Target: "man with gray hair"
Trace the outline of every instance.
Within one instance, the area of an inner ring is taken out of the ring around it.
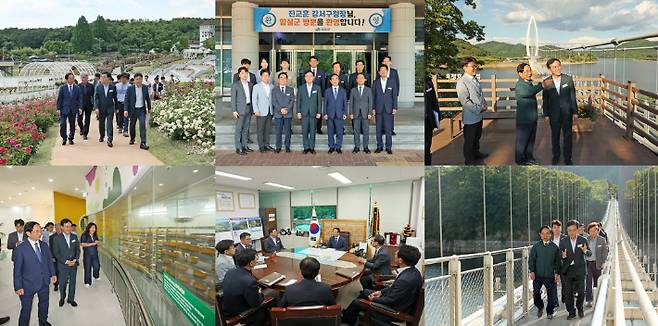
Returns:
[[[86,72],[81,75],[81,82],[77,85],[80,87],[82,99],[81,104],[82,104],[77,119],[80,135],[83,136],[83,140],[87,140],[89,131],[91,113],[92,113],[94,106],[94,97],[95,89],[93,84],[89,83],[89,76]]]

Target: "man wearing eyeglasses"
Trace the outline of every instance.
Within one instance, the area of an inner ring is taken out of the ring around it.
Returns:
[[[482,113],[488,109],[486,100],[483,95],[481,84],[476,76],[478,68],[477,60],[473,57],[467,57],[462,60],[461,65],[464,71],[464,75],[457,81],[456,87],[459,100],[462,106],[463,121],[464,125],[463,133],[464,137],[463,153],[465,158],[465,165],[473,165],[489,156],[480,152],[479,142],[482,132],[482,122],[483,118]]]

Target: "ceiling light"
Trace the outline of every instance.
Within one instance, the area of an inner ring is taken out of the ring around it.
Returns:
[[[196,173],[200,170],[196,169],[191,172]]]
[[[75,191],[79,191],[79,188],[77,187],[74,188]]]
[[[19,191],[18,196],[22,196],[22,192],[20,192]]]
[[[224,172],[220,171],[215,171],[215,173],[216,175],[225,177],[230,178],[246,181],[252,180],[252,178],[229,173]]]
[[[161,187],[164,185],[161,183],[159,184],[157,185]]]
[[[351,184],[352,182],[351,180],[346,177],[342,174],[338,172],[332,172],[327,174],[329,175],[329,176],[340,182],[344,184]]]
[[[10,197],[8,197],[8,200],[12,200],[13,199],[10,195]]]
[[[82,195],[85,199],[87,197],[87,193],[85,192],[83,192]]]
[[[281,188],[285,189],[290,190],[294,189],[294,187],[289,186],[275,183],[271,182],[268,182],[264,183],[264,184],[269,186]]]
[[[51,178],[49,178],[48,181],[50,183],[52,183],[54,180]]]
[[[31,190],[35,190],[36,189],[33,185],[31,188]]]

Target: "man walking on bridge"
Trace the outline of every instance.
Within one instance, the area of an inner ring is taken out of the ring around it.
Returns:
[[[563,149],[564,161],[566,165],[573,165],[572,156],[572,129],[573,117],[577,117],[577,106],[575,85],[571,76],[562,73],[560,59],[552,58],[547,61],[546,65],[552,75],[544,80],[543,100],[542,109],[546,120],[550,122],[552,141],[552,165],[557,165],[560,160],[560,135],[562,132],[563,138]]]
[[[546,224],[540,228],[539,233],[541,240],[534,244],[531,250],[529,258],[529,265],[530,277],[533,281],[533,296],[534,304],[538,310],[537,314],[539,318],[543,315],[544,303],[541,297],[541,289],[543,285],[546,289],[548,298],[546,308],[547,318],[552,320],[555,306],[557,302],[556,298],[557,292],[554,290],[559,280],[560,258],[559,249],[557,245],[551,241],[551,230]]]
[[[584,299],[584,289],[586,273],[586,264],[585,257],[590,257],[592,253],[589,248],[587,239],[578,234],[578,229],[579,221],[572,220],[567,223],[567,230],[568,236],[560,241],[559,249],[561,253],[561,277],[565,299],[566,308],[569,313],[567,319],[570,320],[576,317],[574,306],[574,294],[578,296],[575,305],[578,311],[579,319],[584,317],[583,305]]]
[[[609,248],[606,239],[599,235],[599,226],[597,222],[593,222],[588,225],[588,237],[589,247],[592,253],[592,255],[586,258],[587,264],[586,291],[585,289],[586,297],[585,299],[587,307],[592,307],[593,295],[593,289],[598,283],[598,279],[608,254]]]

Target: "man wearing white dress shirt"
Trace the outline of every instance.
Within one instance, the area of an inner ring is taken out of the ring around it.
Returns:
[[[253,84],[248,81],[249,73],[246,67],[240,67],[238,70],[239,79],[232,84],[231,91],[231,106],[236,123],[234,135],[236,154],[241,155],[246,155],[247,153],[252,151],[248,146],[249,127],[253,111],[252,106],[252,92]]]
[[[136,122],[139,121],[140,137],[140,148],[146,150],[150,149],[147,143],[146,118],[151,110],[151,103],[147,86],[142,84],[143,76],[140,72],[134,75],[134,85],[129,86],[124,103],[124,118],[129,118],[129,125],[130,143],[132,146],[135,142],[136,134]]]
[[[257,140],[260,153],[275,149],[270,146],[269,140],[272,117],[272,110],[271,95],[273,86],[270,82],[270,72],[264,69],[260,71],[260,81],[253,89],[253,109],[257,124]]]

